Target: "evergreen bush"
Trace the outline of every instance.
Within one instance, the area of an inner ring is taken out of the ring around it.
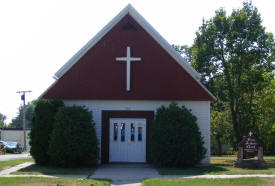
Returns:
[[[48,152],[50,135],[52,131],[55,115],[57,113],[58,109],[59,108],[64,106],[62,101],[60,100],[53,100],[39,99],[36,104],[33,119],[32,117],[30,136],[30,143],[31,147],[30,152],[32,156],[37,164],[47,165],[49,160],[49,157],[47,153]]]
[[[157,167],[190,167],[195,165],[199,163],[205,155],[206,150],[203,146],[204,143],[196,121],[196,117],[192,115],[191,110],[186,109],[184,106],[180,107],[177,104],[173,103],[167,107],[161,106],[157,111],[156,116],[152,124],[149,141],[150,147],[150,153],[153,164]]]
[[[96,165],[98,162],[98,143],[95,130],[95,125],[92,119],[92,114],[88,110],[83,107],[77,106],[67,107],[60,108],[57,114],[56,114],[54,126],[50,141],[50,146],[48,151],[50,158],[50,163],[55,166],[62,167],[88,167]]]

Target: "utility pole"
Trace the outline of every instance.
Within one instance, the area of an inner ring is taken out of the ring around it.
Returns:
[[[23,101],[23,129],[24,135],[23,133],[24,137],[23,136],[24,141],[23,150],[26,150],[26,123],[25,108],[25,94],[28,93],[33,92],[31,91],[17,91],[17,94],[18,92],[21,96],[21,100]]]

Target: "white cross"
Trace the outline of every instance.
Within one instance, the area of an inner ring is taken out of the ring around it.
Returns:
[[[127,47],[127,53],[126,57],[116,57],[116,61],[126,61],[127,74],[126,77],[127,78],[126,83],[126,90],[129,91],[130,91],[130,65],[132,61],[141,61],[141,58],[139,57],[131,57],[130,51],[130,47],[128,45]]]
[[[249,134],[249,136],[252,136],[253,133],[250,131]]]

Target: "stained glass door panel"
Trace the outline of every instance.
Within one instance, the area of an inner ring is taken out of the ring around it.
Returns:
[[[110,133],[109,156],[109,162],[146,162],[146,119],[124,118],[110,118]]]

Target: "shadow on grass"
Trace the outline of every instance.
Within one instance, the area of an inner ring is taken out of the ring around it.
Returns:
[[[48,166],[45,166],[34,164],[24,168],[12,173],[13,174],[41,174],[50,175],[54,174],[56,175],[60,174],[67,175],[71,174],[72,175],[78,175],[83,174],[92,175],[96,167],[82,168],[64,168]]]

